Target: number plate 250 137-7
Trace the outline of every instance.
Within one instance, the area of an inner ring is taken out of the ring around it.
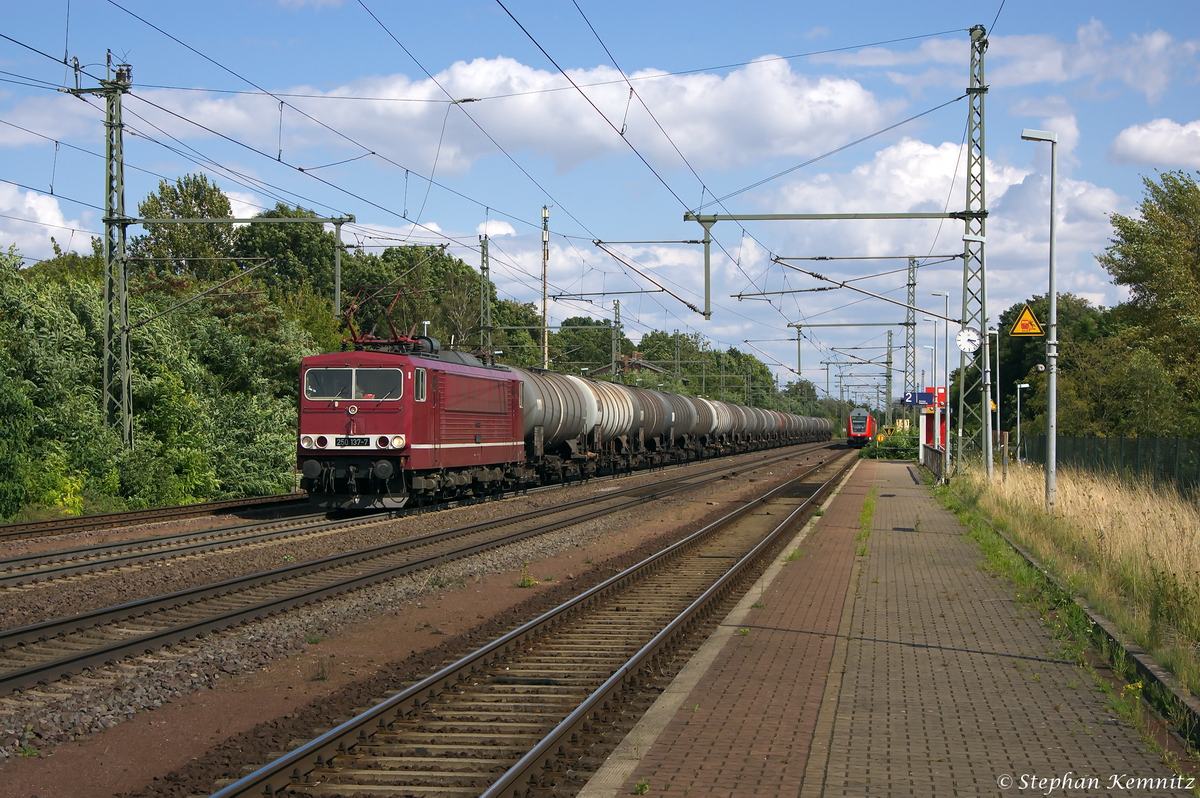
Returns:
[[[345,447],[368,446],[370,441],[368,437],[337,437],[334,444],[338,447]]]

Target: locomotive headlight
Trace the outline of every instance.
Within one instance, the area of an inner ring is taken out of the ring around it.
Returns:
[[[309,449],[313,448],[314,444],[313,437],[306,435],[301,438],[301,446],[304,448]]]
[[[380,436],[377,441],[378,448],[388,448],[389,442],[389,438],[386,436]]]
[[[391,438],[391,443],[393,448],[402,448],[405,446],[406,440],[404,435],[396,435]]]
[[[324,448],[328,445],[328,441],[327,437],[322,435],[317,437],[315,441],[317,448]]]

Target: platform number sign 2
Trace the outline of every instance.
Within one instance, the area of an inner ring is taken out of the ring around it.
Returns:
[[[935,394],[932,392],[918,392],[906,391],[903,395],[903,404],[908,405],[928,406],[935,404]]]

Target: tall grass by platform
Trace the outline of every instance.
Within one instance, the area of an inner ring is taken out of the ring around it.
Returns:
[[[976,504],[1016,541],[1030,550],[1044,565],[1174,673],[1191,693],[1200,695],[1200,507],[1169,489],[1130,484],[1109,476],[1066,469],[1058,470],[1053,518],[1045,510],[1045,474],[1040,467],[1020,466],[1008,470],[1007,480],[1001,481],[999,472],[990,485],[981,469],[970,469],[956,481],[955,491]]]

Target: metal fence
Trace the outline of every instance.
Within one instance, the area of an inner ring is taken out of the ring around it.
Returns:
[[[1057,436],[1057,465],[1113,474],[1132,481],[1145,481],[1157,485],[1173,485],[1182,493],[1196,493],[1200,488],[1200,440],[1175,437],[1087,437]],[[1044,465],[1046,458],[1046,435],[1036,435],[1027,437],[1028,460]]]

